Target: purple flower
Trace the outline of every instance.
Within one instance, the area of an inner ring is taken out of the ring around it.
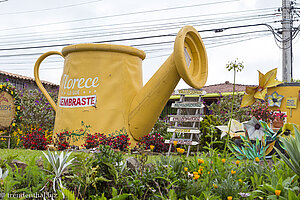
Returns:
[[[250,195],[250,193],[244,193],[240,192],[242,193],[237,193],[242,197],[249,197]]]

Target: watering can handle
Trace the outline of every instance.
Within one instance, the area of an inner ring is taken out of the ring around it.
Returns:
[[[50,51],[46,53],[45,53],[39,57],[35,64],[34,71],[34,75],[36,83],[39,88],[55,111],[56,111],[56,107],[57,107],[55,103],[42,84],[39,77],[39,68],[42,61],[47,57],[51,55],[52,55],[56,54],[61,56],[64,57],[61,52],[55,51]]]

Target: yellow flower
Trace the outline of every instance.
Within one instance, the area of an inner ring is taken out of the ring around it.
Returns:
[[[242,179],[237,180],[242,183],[243,183]]]
[[[239,159],[238,161],[237,159],[236,164],[239,165],[240,163]]]
[[[219,187],[215,184],[213,184],[213,187],[216,189]]]
[[[222,163],[224,164],[226,161],[227,160],[223,158],[222,160],[221,158]]]
[[[1,83],[0,88],[1,89],[2,89],[3,85]]]
[[[277,197],[280,196],[281,190],[275,190],[275,194]]]
[[[153,150],[154,149],[154,145],[150,145],[150,149]]]
[[[183,154],[185,150],[186,149],[180,149],[179,153]]]
[[[198,175],[198,172],[193,172],[194,177],[196,175]]]
[[[194,175],[194,178],[192,179],[196,180],[200,178],[200,175]]]
[[[232,196],[228,196],[227,199],[228,200],[232,200],[233,199]]]
[[[236,174],[236,171],[232,170],[231,169],[231,173],[232,175]]]
[[[210,171],[206,172],[209,174],[210,174]]]
[[[18,106],[17,109],[20,110],[20,106]]]
[[[184,167],[184,171],[187,172],[188,170],[188,168],[186,167]]]
[[[12,126],[15,126],[15,123],[12,123]]]
[[[178,142],[179,141],[173,141],[174,146],[176,146]]]
[[[204,168],[200,166],[198,172],[200,174],[202,174],[203,169]]]
[[[204,162],[204,160],[202,159],[198,159],[198,164],[203,164]]]
[[[259,162],[260,160],[257,156],[255,159],[256,162]]]
[[[179,154],[180,151],[180,148],[176,148],[176,150]]]
[[[13,91],[11,91],[11,94],[13,94]]]

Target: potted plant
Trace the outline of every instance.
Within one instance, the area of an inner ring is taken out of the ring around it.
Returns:
[[[279,128],[283,126],[284,122],[284,121],[287,116],[285,113],[283,113],[278,109],[276,113],[274,114],[276,115],[275,118],[272,123],[273,128]]]

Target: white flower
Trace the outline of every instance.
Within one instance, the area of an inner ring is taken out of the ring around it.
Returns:
[[[257,137],[260,141],[261,140],[265,133],[264,132],[265,129],[261,126],[260,122],[254,117],[251,117],[253,118],[249,121],[245,123],[244,122],[244,126],[246,129],[250,140],[256,140]]]
[[[230,129],[230,135],[232,138],[235,137],[239,137],[240,135],[245,136],[245,133],[243,124],[234,119],[231,120]],[[226,135],[228,134],[229,128],[229,122],[227,126],[217,126],[215,127],[222,131],[221,138],[222,138]]]

